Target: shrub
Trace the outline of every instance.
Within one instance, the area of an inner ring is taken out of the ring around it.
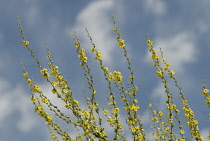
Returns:
[[[43,67],[40,63],[39,58],[35,56],[34,52],[30,46],[23,33],[23,29],[18,17],[18,23],[20,26],[20,33],[22,37],[22,43],[29,51],[36,62],[42,76],[51,86],[51,92],[56,95],[58,100],[63,103],[63,107],[60,108],[56,105],[44,94],[42,90],[29,75],[22,62],[23,70],[23,75],[31,89],[31,100],[34,106],[34,110],[38,115],[44,119],[51,135],[51,139],[56,141],[60,139],[65,141],[84,140],[92,141],[97,140],[124,140],[122,141],[129,140],[142,141],[147,140],[146,132],[140,117],[140,105],[136,96],[138,92],[138,87],[135,83],[134,71],[132,69],[130,60],[127,51],[125,42],[120,34],[114,18],[113,19],[114,31],[117,35],[116,40],[118,42],[119,48],[123,50],[125,59],[127,60],[128,67],[128,71],[130,75],[128,80],[124,80],[123,75],[120,71],[109,71],[109,68],[104,65],[103,59],[101,54],[98,50],[88,30],[86,28],[87,35],[92,45],[92,54],[99,65],[107,85],[107,92],[106,92],[108,99],[106,103],[101,103],[96,100],[97,94],[97,89],[94,85],[95,81],[89,63],[89,59],[84,48],[81,47],[81,44],[75,32],[73,34],[76,52],[80,61],[80,65],[84,72],[84,77],[87,79],[88,91],[84,90],[84,96],[86,100],[86,108],[82,107],[80,102],[74,98],[75,96],[68,82],[59,70],[59,67],[54,62],[47,44],[46,45],[47,56],[45,57],[49,60],[48,65],[48,69]],[[205,139],[201,136],[198,124],[193,111],[190,106],[175,76],[175,72],[170,69],[170,65],[164,57],[160,47],[160,55],[157,55],[157,51],[153,47],[153,41],[150,40],[148,35],[146,33],[146,43],[149,47],[154,68],[156,69],[156,73],[164,85],[165,93],[167,98],[165,116],[163,111],[159,110],[157,105],[151,103],[148,96],[149,103],[148,106],[150,115],[150,119],[152,123],[151,127],[155,140],[185,141],[186,139],[185,132],[181,118],[180,109],[184,114],[184,116],[187,120],[187,126],[192,138],[198,141]],[[181,109],[178,108],[173,99],[174,95],[171,91],[168,83],[169,79],[173,81],[174,87],[178,88],[181,102]],[[204,81],[202,81],[203,96],[204,96],[207,106],[210,107],[210,97],[208,94],[209,90],[206,89]],[[76,135],[71,133],[61,125],[61,120],[68,127],[74,128],[77,133]],[[126,119],[124,120],[120,117],[121,113],[125,113]],[[107,133],[108,129],[114,132],[111,134]],[[120,94],[121,100],[115,96]],[[129,139],[127,134],[131,134]],[[206,138],[210,139],[210,135]]]

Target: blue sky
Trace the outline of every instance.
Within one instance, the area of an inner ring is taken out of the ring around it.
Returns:
[[[125,41],[128,52],[136,78],[135,83],[140,88],[137,96],[141,110],[142,119],[145,124],[145,128],[149,127],[146,92],[148,92],[153,102],[157,102],[161,109],[164,109],[165,93],[161,82],[155,74],[156,70],[151,67],[152,63],[149,55],[148,47],[145,43],[145,31],[154,42],[155,49],[161,47],[164,52],[164,56],[171,65],[171,67],[176,73],[177,80],[183,88],[184,92],[198,119],[202,135],[206,138],[210,125],[207,119],[209,109],[204,104],[204,100],[202,96],[200,81],[204,78],[208,89],[210,86],[210,79],[209,75],[210,69],[209,57],[210,49],[210,19],[209,15],[210,11],[210,1],[206,0],[173,0],[169,1],[163,0],[82,0],[78,1],[74,0],[65,1],[39,0],[34,1],[30,0],[0,0],[0,15],[1,19],[0,34],[0,111],[0,141],[7,141],[16,140],[45,141],[49,140],[48,132],[43,120],[36,115],[33,111],[33,106],[30,100],[30,91],[22,75],[22,70],[20,62],[23,62],[29,74],[50,98],[50,88],[41,77],[37,67],[29,52],[22,44],[16,17],[19,16],[24,30],[25,35],[38,58],[43,62],[43,65],[47,65],[45,46],[46,41],[48,44],[56,64],[58,64],[62,73],[67,79],[75,94],[75,97],[82,100],[81,85],[85,84],[86,80],[80,67],[75,51],[72,33],[76,31],[83,47],[88,50],[91,46],[87,37],[85,30],[87,28],[104,59],[105,65],[109,67],[110,71],[122,71],[126,79],[126,61],[123,57],[122,51],[117,47],[116,36],[112,31],[113,27],[112,17],[114,14],[120,32]],[[90,61],[90,65],[94,67],[93,73],[95,74],[96,85],[99,95],[104,95],[105,87],[102,75],[95,61]],[[176,88],[171,87],[178,106],[179,95]],[[86,54],[90,56],[90,49]],[[58,103],[54,97],[53,101]]]

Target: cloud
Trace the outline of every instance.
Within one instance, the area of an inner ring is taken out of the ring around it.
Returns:
[[[186,73],[187,68],[186,64],[192,63],[196,61],[198,56],[198,51],[196,48],[196,44],[197,42],[196,37],[193,33],[188,31],[184,31],[184,32],[177,33],[175,36],[171,37],[160,37],[156,39],[155,38],[154,47],[157,51],[158,56],[160,56],[159,49],[160,48],[162,49],[164,58],[166,58],[166,62],[172,65],[171,66],[170,68],[176,72],[176,73],[182,75],[182,80],[190,80],[189,76],[188,75],[184,75],[184,77],[182,74]],[[159,81],[152,92],[152,98],[154,99],[158,99],[158,103],[160,109],[164,109],[165,105],[166,98],[165,94],[165,90],[162,82],[160,81]],[[151,55],[150,51],[148,52],[145,58],[146,63],[147,62],[152,62]],[[174,90],[176,89],[174,89],[170,87],[170,91]],[[188,82],[189,86],[191,82]]]
[[[7,117],[14,111],[11,99],[12,99],[12,95],[10,95],[8,91],[10,87],[9,88],[9,83],[5,80],[2,78],[0,80],[0,94],[1,92],[0,99],[0,104],[1,102],[0,110],[2,114],[0,114],[0,125],[4,124]]]
[[[18,118],[17,125],[16,123],[18,129],[23,132],[28,132],[35,128],[39,125],[38,122],[39,122],[36,117],[35,119],[34,116],[35,115],[33,105],[29,98],[31,98],[25,94],[23,89],[21,87],[17,87],[13,95],[15,95],[16,102],[14,102],[15,108],[13,108],[19,112],[21,116],[19,120]],[[30,96],[30,93],[29,94]]]
[[[150,11],[154,14],[158,16],[162,15],[166,13],[166,4],[161,0],[147,0],[145,5],[145,9],[148,11]]]
[[[91,3],[88,6],[80,12],[77,17],[77,20],[74,27],[72,28],[70,33],[73,33],[73,30],[77,32],[77,35],[82,43],[82,47],[83,47],[87,48],[90,52],[91,48],[91,45],[89,40],[85,31],[85,27],[87,28],[91,35],[93,39],[93,41],[100,52],[101,52],[103,61],[108,62],[106,63],[111,63],[112,57],[112,53],[114,49],[114,46],[117,46],[115,38],[111,35],[113,27],[111,16],[109,16],[109,12],[114,9],[115,2],[113,1],[96,1]]]
[[[164,109],[165,105],[165,101],[167,101],[166,95],[165,92],[164,86],[162,82],[159,82],[155,88],[152,92],[153,95],[152,96],[153,99],[158,99],[158,104],[157,104],[161,110]]]
[[[29,10],[28,8],[27,19],[27,24],[31,26],[33,26],[37,23],[38,17],[39,16],[40,16],[42,15],[38,12],[40,11],[39,6],[38,6],[34,3],[35,4],[31,4]]]
[[[191,63],[196,61],[196,59],[198,51],[196,48],[196,39],[193,33],[189,32],[183,32],[179,33],[171,38],[157,38],[155,41],[154,48],[158,50],[156,51],[159,52],[159,48],[161,48],[164,54],[163,54],[165,59],[166,57],[166,62],[170,64],[171,64],[172,67],[171,68],[177,72],[182,72],[186,69],[185,64]],[[146,61],[153,61],[149,58],[151,58],[151,54],[152,53],[148,52],[146,57]],[[160,52],[159,55],[160,57]]]
[[[198,33],[201,32],[199,33],[204,33],[209,32],[210,28],[207,20],[198,20],[195,22],[195,26],[196,28],[194,29],[198,29]]]
[[[8,81],[1,78],[0,85],[0,94],[1,92],[0,99],[0,104],[1,102],[0,111],[4,114],[0,114],[0,126],[3,127],[5,123],[8,123],[10,118],[14,113],[18,111],[19,114],[20,112],[21,117],[19,118],[13,118],[13,120],[16,120],[16,126],[20,131],[25,132],[30,131],[36,124],[37,123],[36,120],[30,120],[33,119],[33,114],[31,114],[33,111],[32,105],[31,104],[23,89],[20,86],[14,87],[9,84]]]
[[[205,139],[208,139],[209,133],[209,129],[202,129],[200,132],[202,137]]]

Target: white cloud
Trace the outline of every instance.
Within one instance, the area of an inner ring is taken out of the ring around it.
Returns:
[[[7,121],[12,114],[17,111],[20,113],[21,117],[19,118],[17,118],[13,117],[13,120],[17,120],[16,125],[19,130],[23,132],[26,132],[31,130],[36,125],[36,121],[30,119],[33,119],[33,110],[32,106],[29,99],[26,95],[22,88],[18,86],[19,87],[14,87],[9,84],[8,81],[1,78],[0,85],[0,93],[1,93],[0,98],[0,102],[1,104],[0,109],[1,113],[0,116],[0,126],[4,126],[5,123],[8,123],[8,121]]]
[[[153,99],[157,99],[159,103],[157,104],[158,106],[161,110],[164,109],[165,105],[165,101],[167,101],[167,100],[165,92],[164,86],[162,82],[159,82],[155,88],[152,93],[153,94],[152,97]]]
[[[29,23],[26,23],[32,26],[36,24],[38,15],[40,15],[38,11],[39,11],[39,10],[38,6],[37,6],[33,4],[32,5],[28,10],[27,18],[27,22]]]
[[[155,14],[159,16],[165,14],[166,12],[166,4],[161,0],[147,0],[145,6],[146,11],[150,11]]]
[[[75,27],[73,27],[73,29],[70,33],[74,33],[73,32],[74,29],[77,32],[77,36],[79,37],[82,42],[82,47],[89,49],[87,50],[91,50],[90,46],[91,46],[90,42],[85,31],[85,28],[87,28],[91,35],[96,46],[102,54],[102,57],[105,62],[110,63],[111,63],[112,57],[112,51],[114,50],[114,46],[116,46],[116,42],[115,38],[111,35],[113,27],[111,16],[107,15],[109,11],[114,9],[115,2],[113,1],[96,1],[91,3],[88,6],[80,12],[77,17],[77,22],[75,23]]]
[[[12,95],[9,94],[8,91],[10,87],[9,88],[9,83],[5,80],[2,78],[0,80],[1,80],[0,83],[0,94],[1,92],[0,99],[0,105],[1,103],[0,110],[1,111],[0,118],[0,126],[5,123],[6,122],[4,122],[9,115],[14,111],[11,99],[12,99]]]
[[[196,56],[198,51],[196,49],[196,42],[194,34],[190,32],[183,32],[178,34],[172,38],[163,38],[165,39],[159,38],[154,41],[156,41],[154,45],[157,50],[157,52],[159,52],[159,48],[162,48],[162,50],[164,54],[164,58],[166,58],[166,62],[170,64],[171,64],[172,67],[171,68],[177,72],[183,72],[185,68],[185,64],[191,63],[195,61],[196,61]],[[151,54],[152,53],[148,52],[146,58],[147,61],[153,61],[149,58],[151,58]]]
[[[209,136],[209,129],[202,129],[201,132],[201,136],[205,139],[203,140],[208,139],[207,137]]]
[[[34,116],[35,115],[33,105],[29,98],[31,97],[25,95],[24,91],[21,87],[17,87],[14,93],[12,94],[17,96],[15,96],[14,109],[18,111],[20,111],[19,112],[21,116],[16,125],[17,125],[18,129],[23,132],[27,132],[31,130],[37,126],[38,126],[38,122],[39,122],[36,117],[35,119]],[[31,93],[27,94],[30,95],[30,94]]]
[[[195,24],[196,26],[195,30],[196,29],[198,29],[198,32],[202,33],[209,32],[210,28],[208,22],[205,20],[197,20]]]

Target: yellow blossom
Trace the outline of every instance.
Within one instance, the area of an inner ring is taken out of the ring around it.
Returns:
[[[117,31],[116,27],[115,29],[114,27],[113,31]]]
[[[49,53],[46,57],[46,58],[50,58],[51,56]]]
[[[109,80],[112,81],[114,80],[114,77],[112,73],[110,72],[108,75]]]
[[[138,100],[136,99],[133,100],[134,103],[138,103]]]
[[[66,108],[68,109],[72,106],[70,104],[66,104],[65,107]]]
[[[36,85],[34,85],[33,89],[32,87],[32,92],[37,92],[41,91],[40,87]]]
[[[149,107],[152,107],[152,104],[150,102]]]
[[[29,45],[29,41],[22,41],[22,43],[24,46],[28,46]]]
[[[86,116],[91,114],[85,110],[82,110],[82,114]]]
[[[146,44],[148,45],[152,45],[153,43],[153,41],[149,40],[147,40]]]
[[[68,93],[70,91],[67,89],[62,89],[62,93]]]
[[[33,83],[31,79],[28,79],[28,82],[27,82],[30,87],[31,85],[32,87]]]
[[[167,69],[168,68],[170,67],[170,64],[167,64],[165,65]]]
[[[206,99],[206,104],[209,105],[210,105],[210,97],[209,95]]]
[[[133,91],[137,91],[138,89],[137,85],[136,87],[135,85],[133,88]]]
[[[92,93],[96,93],[97,92],[94,88],[92,91]]]
[[[78,43],[75,43],[75,47],[78,48],[80,47],[80,42],[76,42]]]
[[[105,115],[108,114],[108,110],[104,110],[104,113]]]
[[[47,118],[51,120],[52,118],[52,116],[48,116]]]
[[[163,58],[161,60],[162,62],[166,62],[164,61],[167,59]]]
[[[122,102],[126,102],[126,98],[124,98],[123,97]]]
[[[119,39],[118,38],[119,47],[124,47],[125,46],[124,41],[125,40]]]
[[[23,75],[25,79],[28,77],[28,73],[26,71]]]
[[[57,86],[57,84],[59,83],[55,82],[50,83],[53,85],[51,86]]]
[[[94,48],[93,47],[91,51],[94,52],[97,50]]]
[[[186,132],[184,130],[180,130],[180,134],[184,134]]]
[[[36,97],[32,97],[31,99],[34,103],[35,101],[36,103],[37,99]]]
[[[52,93],[56,94],[58,91],[58,89],[54,88],[50,91],[52,91]]]
[[[204,93],[208,93],[210,91],[208,89],[204,89],[203,91]]]
[[[102,59],[101,54],[102,53],[98,52],[96,53],[96,57],[93,59],[97,60],[101,60]]]

